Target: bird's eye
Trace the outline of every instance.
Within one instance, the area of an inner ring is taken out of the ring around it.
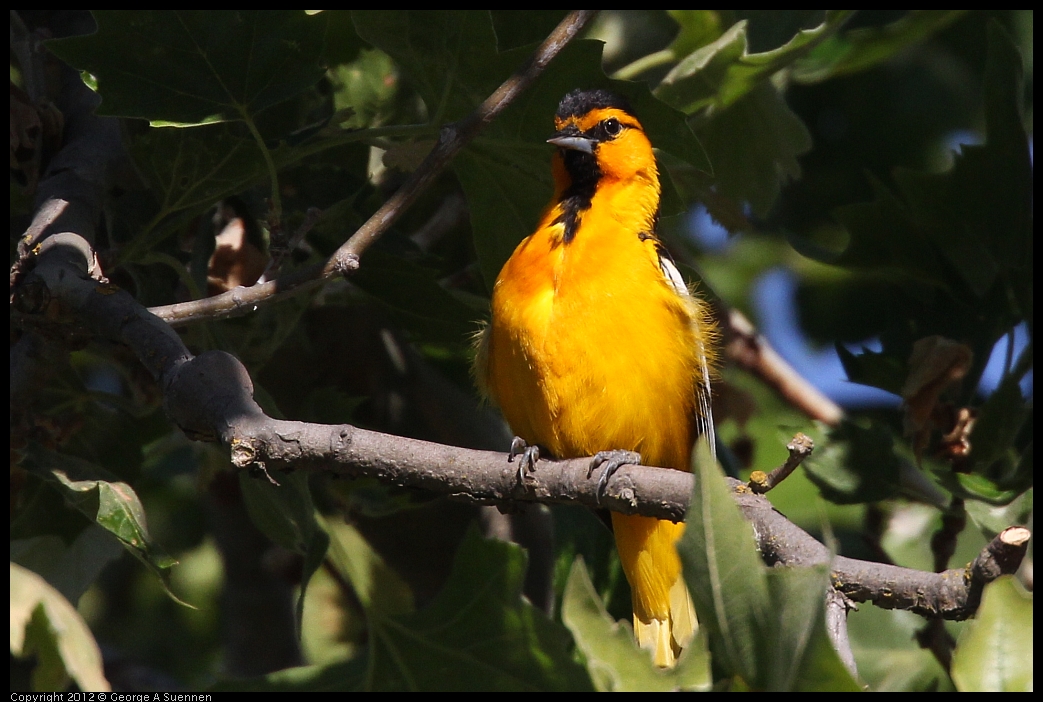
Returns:
[[[609,118],[603,122],[604,129],[607,135],[611,137],[614,137],[619,135],[623,128],[620,122],[615,118]]]

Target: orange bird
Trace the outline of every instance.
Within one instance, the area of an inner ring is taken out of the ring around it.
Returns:
[[[481,336],[475,365],[479,385],[498,404],[517,438],[511,455],[524,454],[522,465],[531,470],[541,447],[557,458],[595,456],[590,470],[607,463],[598,487],[623,463],[642,463],[688,471],[695,439],[705,434],[713,445],[709,379],[714,360],[716,332],[705,303],[691,294],[656,235],[660,201],[660,178],[650,142],[627,100],[605,90],[569,92],[560,103],[555,119],[553,170],[555,193],[535,232],[520,243],[502,269],[493,288],[491,321]],[[698,626],[691,598],[683,581],[675,544],[685,525],[653,518],[610,514],[621,563],[632,590],[634,630],[640,646],[652,651],[656,665],[671,666]]]

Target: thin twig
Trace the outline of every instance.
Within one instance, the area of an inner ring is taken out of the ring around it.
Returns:
[[[534,82],[550,62],[593,18],[595,11],[571,11],[537,49],[526,65],[509,78],[463,121],[443,127],[437,144],[409,178],[326,262],[268,282],[228,292],[205,299],[153,308],[152,312],[173,326],[179,326],[202,320],[213,320],[244,313],[282,297],[315,287],[323,282],[349,273],[359,267],[359,257],[378,240],[445,168],[456,154],[477,135],[480,130],[497,116]]]
[[[814,443],[812,439],[803,433],[797,433],[787,445],[789,456],[783,464],[773,470],[770,474],[766,474],[762,471],[752,471],[748,485],[752,491],[758,494],[763,494],[773,489],[793,472],[813,451]]]

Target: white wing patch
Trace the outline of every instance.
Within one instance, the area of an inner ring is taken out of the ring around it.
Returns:
[[[669,283],[678,294],[686,297],[690,294],[686,284],[680,273],[672,261],[662,248],[657,247],[657,255],[660,268]]]
[[[712,416],[710,374],[707,360],[707,348],[699,349],[701,362],[701,379],[695,389],[699,410],[697,425],[700,435],[707,438],[712,456],[716,462],[715,430]],[[691,298],[691,293],[680,273],[666,251],[657,245],[657,257],[660,268],[666,280],[677,294],[685,298]],[[702,315],[693,313],[693,324],[697,325],[703,323]],[[706,334],[698,334],[699,339],[705,339]]]

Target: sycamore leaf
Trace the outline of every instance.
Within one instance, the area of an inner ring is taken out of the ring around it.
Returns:
[[[330,540],[316,516],[306,473],[298,472],[278,477],[279,485],[274,485],[263,477],[252,477],[240,472],[240,485],[244,503],[253,523],[273,542],[304,557],[303,569],[297,605],[297,622],[300,626],[307,587],[311,578],[323,562]]]
[[[380,300],[396,319],[416,340],[458,344],[470,337],[476,330],[476,311],[453,295],[438,283],[436,272],[404,257],[391,254],[375,246],[366,254],[366,263],[353,276],[353,282]]]
[[[791,65],[836,32],[854,11],[827,11],[825,20],[817,27],[800,31],[786,44],[771,51],[752,54],[748,53],[746,20],[738,22],[713,41],[698,48],[680,61],[661,82],[655,92],[658,97],[688,114],[693,114],[711,106],[724,109],[767,81],[774,74]]]
[[[964,146],[950,171],[937,174],[897,170],[893,189],[872,178],[875,201],[844,206],[834,213],[851,237],[847,248],[838,255],[821,254],[820,260],[855,270],[885,272],[894,280],[922,286],[949,297],[948,306],[965,305],[967,310],[957,318],[965,327],[947,332],[953,338],[972,335],[990,345],[1031,311],[1032,172],[1027,138],[1023,122],[1021,60],[1009,37],[994,22],[989,28],[989,51],[986,69],[986,106],[987,140],[983,146]],[[990,323],[981,324],[979,315]]]
[[[301,10],[240,10],[220,12],[205,10],[132,10],[93,11],[99,29],[94,34],[51,41],[47,46],[66,62],[91,74],[103,99],[98,114],[141,118],[178,126],[242,119],[248,115],[254,115],[311,87],[322,77],[324,69],[319,62],[323,56],[328,26],[328,13],[310,16]]]
[[[797,157],[811,149],[811,136],[803,122],[788,106],[780,93],[768,82],[753,87],[741,97],[707,121],[696,125],[696,134],[705,148],[713,168],[715,194],[740,202],[749,202],[755,214],[765,217],[786,183],[801,176],[801,168]]]
[[[964,14],[967,10],[913,10],[896,21],[882,27],[862,28],[832,35],[811,50],[807,56],[797,61],[792,76],[798,83],[813,83],[865,70],[893,58],[896,54],[926,39],[949,25]]]
[[[591,691],[591,680],[570,654],[568,632],[536,610],[521,594],[526,557],[521,549],[512,544],[485,539],[472,527],[459,547],[450,576],[441,591],[427,607],[414,611],[410,591],[402,580],[351,526],[330,527],[335,540],[330,552],[332,564],[352,587],[366,616],[368,646],[362,654],[346,662],[285,670],[245,683],[238,681],[223,683],[216,689],[384,691],[398,690],[513,691]]]
[[[589,690],[591,683],[585,672],[569,656],[569,633],[560,625],[552,622],[520,596],[526,561],[524,552],[513,544],[484,539],[472,528],[459,548],[448,583],[430,605],[409,616],[383,619],[374,633],[369,655],[373,656],[374,688],[388,689]]]

